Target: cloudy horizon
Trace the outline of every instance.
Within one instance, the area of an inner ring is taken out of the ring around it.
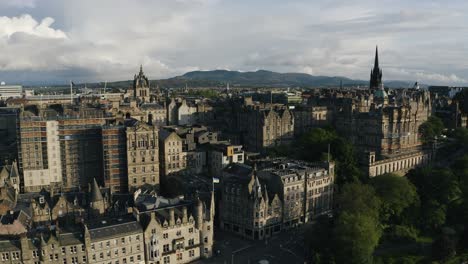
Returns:
[[[141,63],[150,79],[170,78],[189,71],[223,69],[244,71],[267,70],[279,72],[299,72],[315,75],[342,76],[354,79],[367,80],[373,63],[375,45],[379,46],[380,65],[383,70],[384,80],[408,80],[429,84],[468,85],[468,30],[466,14],[468,3],[460,0],[447,1],[357,0],[280,1],[276,0],[239,1],[207,0],[97,0],[1,0],[0,8],[0,81],[22,84],[39,84],[64,83],[70,80],[81,83],[126,80],[131,79]]]

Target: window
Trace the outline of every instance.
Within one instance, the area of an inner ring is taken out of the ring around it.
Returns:
[[[177,260],[182,260],[182,253],[177,253]]]
[[[167,239],[168,237],[168,233],[164,233],[163,236],[164,239]]]
[[[170,263],[170,257],[169,256],[165,256],[164,259],[164,264],[166,264]]]
[[[189,256],[192,257],[194,257],[194,250],[190,250],[189,252]]]
[[[189,233],[193,233],[193,228],[189,228]]]
[[[168,252],[169,250],[169,244],[165,244],[164,246],[163,244],[163,252]]]

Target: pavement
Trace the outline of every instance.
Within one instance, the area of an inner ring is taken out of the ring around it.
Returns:
[[[205,264],[205,263],[234,264],[278,264],[282,263],[295,264],[304,264],[304,246],[303,227],[285,231],[267,240],[256,241],[248,240],[224,231],[218,231],[215,235],[214,253],[212,258],[208,259],[200,260],[194,263]]]

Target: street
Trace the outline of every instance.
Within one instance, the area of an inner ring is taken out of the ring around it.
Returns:
[[[265,264],[285,263],[292,264],[297,263],[304,264],[303,227],[285,231],[267,240],[257,241],[250,241],[223,231],[218,231],[215,237],[214,253],[212,258],[195,262],[198,263],[213,263],[238,264],[245,263],[258,264],[256,263]],[[219,254],[217,253],[219,249]]]

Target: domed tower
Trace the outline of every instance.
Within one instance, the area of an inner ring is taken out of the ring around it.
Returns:
[[[148,79],[144,74],[142,69],[142,65],[141,64],[139,74],[134,76],[133,87],[133,98],[141,102],[150,102],[150,84]]]

